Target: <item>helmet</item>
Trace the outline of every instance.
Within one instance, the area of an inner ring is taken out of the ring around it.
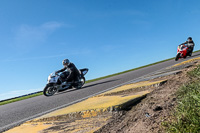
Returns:
[[[68,59],[64,59],[62,63],[64,64],[62,65],[66,65],[70,64],[70,61]]]
[[[192,40],[192,37],[188,37],[188,40]]]

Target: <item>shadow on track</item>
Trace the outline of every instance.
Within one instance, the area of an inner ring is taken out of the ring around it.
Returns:
[[[116,80],[111,80],[103,82],[93,84],[85,86],[80,89],[76,89],[74,88],[66,90],[64,90],[52,96],[60,95],[61,94],[70,92],[83,89],[94,86],[107,83],[112,82],[119,80],[120,79],[114,79]]]

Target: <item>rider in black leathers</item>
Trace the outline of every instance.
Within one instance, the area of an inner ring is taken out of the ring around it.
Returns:
[[[192,39],[192,37],[188,37],[188,41],[185,42],[180,45],[187,44],[188,49],[187,53],[190,57],[191,56],[195,45]]]
[[[64,68],[60,70],[56,71],[56,73],[63,72],[60,76],[62,78],[60,78],[62,82],[67,81],[67,82],[71,82],[75,80],[76,81],[78,81],[78,77],[80,76],[80,72],[79,71],[74,64],[69,61],[68,59],[64,59],[62,63],[63,63]],[[67,70],[67,71],[64,70],[68,69]]]

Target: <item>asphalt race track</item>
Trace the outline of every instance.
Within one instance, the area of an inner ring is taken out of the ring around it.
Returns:
[[[21,123],[34,118],[55,110],[60,108],[65,107],[85,99],[89,97],[97,94],[101,92],[112,88],[116,86],[138,78],[148,74],[156,71],[162,69],[189,59],[198,57],[200,56],[200,52],[196,52],[198,53],[194,53],[192,57],[189,57],[185,59],[182,59],[176,62],[174,59],[172,60],[161,63],[151,66],[130,72],[116,76],[101,80],[86,84],[85,84],[83,88],[78,90],[70,90],[62,92],[50,97],[40,96],[39,96],[21,101],[16,102],[0,106],[0,132],[7,129],[11,128]]]

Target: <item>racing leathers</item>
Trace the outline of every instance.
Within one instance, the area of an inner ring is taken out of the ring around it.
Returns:
[[[191,40],[187,41],[181,44],[187,44],[188,50],[187,51],[188,55],[190,55],[191,56],[195,45],[193,41],[194,40]]]
[[[73,63],[71,63],[66,66],[64,66],[64,68],[60,70],[56,71],[56,73],[63,72],[60,76],[62,81],[64,82],[65,81],[69,82],[74,81],[72,80],[78,81],[78,77],[80,76],[80,72],[79,71]],[[68,71],[65,71],[66,70]]]

